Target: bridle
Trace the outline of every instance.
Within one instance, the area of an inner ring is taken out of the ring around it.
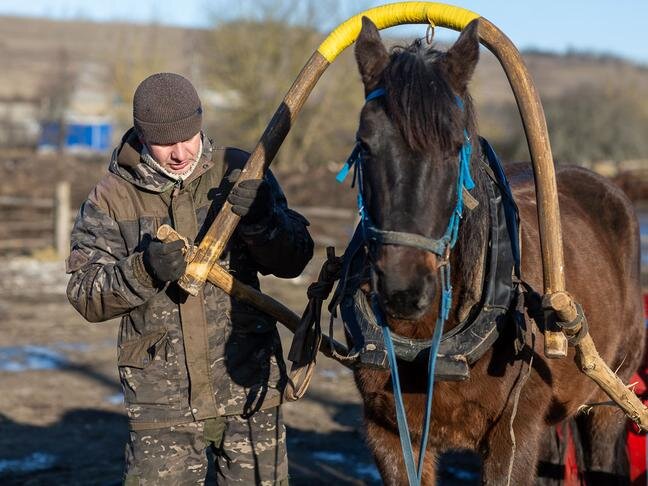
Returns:
[[[431,252],[442,258],[447,258],[457,239],[459,224],[462,217],[464,189],[469,190],[475,188],[470,172],[470,161],[472,153],[472,145],[468,132],[464,128],[464,140],[459,155],[459,172],[456,191],[457,195],[457,201],[446,230],[443,236],[437,239],[428,237],[414,233],[384,230],[377,227],[372,223],[366,210],[364,202],[364,179],[363,175],[364,163],[360,143],[358,142],[344,166],[337,176],[338,182],[342,182],[352,167],[355,169],[352,187],[357,183],[358,187],[358,204],[365,241],[377,244],[396,245],[412,247]],[[378,88],[367,95],[365,103],[386,95],[384,88]],[[457,95],[456,100],[459,107],[463,110],[463,101]]]
[[[436,239],[413,233],[384,230],[376,226],[371,220],[365,206],[364,191],[364,162],[359,141],[339,173],[336,180],[342,182],[352,167],[354,168],[353,187],[357,182],[358,190],[358,206],[363,240],[369,255],[372,282],[370,296],[371,307],[382,330],[391,372],[399,435],[410,485],[419,485],[422,477],[423,464],[431,418],[431,410],[436,362],[444,325],[448,317],[452,300],[451,273],[449,258],[458,238],[459,225],[463,215],[463,201],[464,191],[470,191],[475,185],[470,173],[470,163],[472,152],[472,146],[468,131],[464,128],[464,141],[459,152],[459,168],[456,187],[456,202],[445,232],[441,238]],[[436,254],[440,260],[438,269],[442,286],[441,303],[431,343],[428,360],[428,380],[424,426],[417,467],[414,466],[414,455],[401,392],[397,361],[390,329],[384,314],[377,290],[377,275],[371,249],[379,245],[392,245],[412,247]],[[365,104],[386,95],[385,88],[379,88],[370,92],[365,99]],[[464,110],[463,100],[457,96],[456,101],[460,109]]]

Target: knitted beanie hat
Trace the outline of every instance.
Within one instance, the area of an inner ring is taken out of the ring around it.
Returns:
[[[157,73],[148,77],[140,83],[135,92],[133,103],[133,115],[135,128],[145,141],[154,144],[170,144],[186,140],[192,137],[201,130],[202,122],[202,112],[201,103],[197,93],[190,81],[180,75],[172,73]]]

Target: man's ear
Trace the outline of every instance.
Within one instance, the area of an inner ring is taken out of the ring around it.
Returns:
[[[367,94],[375,88],[379,82],[381,74],[389,62],[389,55],[383,44],[378,30],[374,23],[367,17],[362,16],[362,27],[355,44],[355,56],[365,89],[365,94]]]
[[[462,96],[466,93],[468,84],[473,74],[479,58],[479,37],[478,32],[479,20],[475,19],[468,24],[463,30],[457,40],[447,52],[445,58],[445,67],[450,85],[458,95]]]

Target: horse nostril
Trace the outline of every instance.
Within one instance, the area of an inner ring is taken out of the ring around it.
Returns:
[[[432,300],[432,296],[428,293],[426,287],[421,288],[395,291],[387,295],[386,304],[391,310],[402,316],[410,315],[425,310],[430,304]]]
[[[407,290],[403,290],[401,291],[395,291],[388,296],[387,302],[388,306],[399,313],[406,314],[414,310],[421,310],[421,300],[419,292],[414,292]]]

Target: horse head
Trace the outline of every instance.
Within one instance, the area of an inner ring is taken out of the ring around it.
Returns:
[[[382,42],[376,26],[367,17],[362,18],[362,28],[355,47],[355,54],[367,98],[361,113],[357,137],[362,159],[361,191],[367,216],[373,226],[387,232],[409,233],[429,239],[442,239],[456,206],[461,149],[466,143],[478,150],[472,103],[467,87],[479,57],[479,42],[476,21],[471,22],[463,31],[454,45],[446,52],[440,52],[418,40],[406,47],[397,47],[388,52]],[[448,254],[442,255],[412,246],[393,243],[373,245],[371,254],[377,279],[377,289],[388,316],[395,320],[416,321],[428,314],[436,316],[440,300],[440,266],[447,263]]]

